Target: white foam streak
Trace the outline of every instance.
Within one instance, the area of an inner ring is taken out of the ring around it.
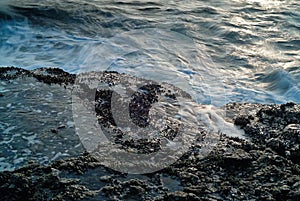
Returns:
[[[241,138],[246,139],[244,131],[235,126],[234,124],[225,120],[226,115],[226,111],[220,108],[217,108],[211,105],[202,105],[197,107],[197,113],[201,123],[203,123],[210,131],[215,132],[220,132],[227,135],[231,137],[237,137]]]

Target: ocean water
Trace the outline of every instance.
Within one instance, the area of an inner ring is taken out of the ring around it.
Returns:
[[[292,101],[300,104],[300,2],[296,0],[168,0],[141,1],[113,0],[47,0],[43,1],[33,0],[0,0],[0,66],[15,66],[30,69],[41,67],[58,67],[72,73],[109,70],[127,73],[138,77],[170,83],[188,92],[198,104],[220,106],[230,102],[284,103]],[[0,170],[10,170],[25,164],[30,160],[36,160],[42,163],[47,163],[64,156],[68,157],[81,153],[83,148],[78,139],[72,135],[75,129],[71,119],[65,119],[64,115],[71,116],[70,109],[65,109],[59,104],[55,106],[49,104],[70,101],[70,95],[60,96],[56,94],[64,94],[63,90],[54,87],[48,94],[46,85],[36,83],[36,87],[43,90],[36,96],[43,102],[42,106],[31,103],[31,98],[24,92],[13,93],[13,87],[24,87],[29,94],[32,87],[29,83],[16,81],[9,88],[2,82],[0,86],[0,93],[8,93],[0,101],[0,110],[10,114],[9,118],[0,115],[0,146]],[[26,109],[26,115],[33,124],[28,127],[23,115],[17,112]],[[48,129],[61,127],[62,132],[52,133]],[[24,105],[14,101],[17,96],[23,100]],[[54,115],[59,122],[47,122]],[[60,133],[70,133],[67,138]]]
[[[219,106],[229,102],[244,102],[281,103],[289,101],[300,102],[300,3],[296,0],[216,0],[212,1],[200,0],[179,1],[175,0],[135,1],[121,0],[117,1],[95,0],[91,1],[67,0],[44,1],[30,0],[0,0],[0,66],[16,66],[31,69],[39,67],[59,67],[71,73],[93,70],[114,70],[128,73],[141,77],[168,82],[189,91],[199,103],[211,104]]]

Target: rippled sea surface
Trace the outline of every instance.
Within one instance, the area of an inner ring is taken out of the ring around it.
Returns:
[[[0,66],[16,66],[30,69],[43,66],[59,67],[69,72],[76,72],[94,70],[114,70],[161,81],[167,81],[191,92],[199,103],[222,105],[230,101],[245,102],[280,103],[289,101],[300,102],[300,2],[296,0],[218,0],[211,1],[197,0],[180,1],[174,0],[136,1],[115,1],[95,0],[89,1],[67,0],[45,1],[29,0],[23,1],[14,0],[10,1],[0,1]]]
[[[47,0],[43,1],[33,0],[0,0],[0,66],[15,66],[30,69],[41,67],[58,67],[72,73],[109,70],[127,73],[142,78],[168,82],[188,92],[198,103],[219,106],[232,102],[282,103],[292,101],[300,104],[300,1],[296,0],[177,0],[132,1],[98,0]],[[2,134],[1,143],[6,151],[4,157],[0,157],[1,169],[12,169],[25,163],[20,158],[31,156],[32,148],[28,151],[25,145],[37,144],[36,149],[44,153],[36,158],[41,162],[54,160],[62,156],[77,155],[67,151],[80,146],[78,139],[74,139],[67,145],[63,143],[64,137],[54,134],[46,135],[54,141],[49,143],[40,139],[36,139],[39,120],[46,126],[48,120],[38,116],[45,107],[39,108],[28,100],[28,112],[37,113],[32,116],[38,122],[25,132],[21,117],[16,113],[10,113],[11,117],[0,124]],[[15,105],[13,100],[12,103],[1,103],[0,108],[8,112],[23,105]],[[60,123],[73,133],[72,123],[62,117]],[[59,116],[60,112],[49,110],[46,114]],[[20,119],[20,127],[13,127],[14,119]],[[5,91],[5,86],[0,85],[0,90]],[[45,128],[38,128],[43,131],[50,132]],[[12,149],[17,146],[20,152]],[[17,133],[13,138],[11,132]],[[31,106],[36,109],[30,111]]]

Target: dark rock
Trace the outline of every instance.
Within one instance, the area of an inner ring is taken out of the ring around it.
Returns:
[[[195,140],[188,152],[173,164],[159,171],[143,175],[133,175],[121,173],[105,167],[97,160],[87,153],[77,157],[58,160],[47,166],[33,163],[13,171],[0,172],[0,200],[173,200],[299,200],[300,193],[300,156],[299,144],[300,106],[293,103],[278,105],[271,105],[240,103],[230,103],[225,106],[228,117],[233,122],[243,128],[249,140],[237,138],[232,138],[222,134],[218,143],[210,154],[204,158],[200,156],[201,141]],[[127,149],[134,149],[138,153],[152,153],[160,148],[159,139],[132,140],[129,138],[125,138],[125,134],[118,130],[111,114],[109,102],[113,93],[109,90],[98,90],[96,94],[96,111],[99,117],[98,122],[106,129],[114,134],[111,138]],[[141,91],[134,93],[131,105],[132,109],[130,113],[136,124],[142,127],[148,124],[149,105],[156,101],[157,96],[171,99],[176,102],[176,93],[184,93],[173,87],[171,91],[166,90],[166,84],[156,85],[146,85]],[[75,82],[75,76],[58,69],[42,69],[31,71],[11,67],[7,68],[0,68],[0,79],[5,80],[32,77],[46,83],[67,85]],[[132,77],[114,72],[103,72],[102,79],[107,85],[112,86]],[[172,141],[176,135],[176,125],[171,123],[160,132]],[[95,102],[95,98],[87,95],[93,91],[86,85],[87,93],[81,95]],[[54,128],[61,129],[59,135],[63,135],[64,127],[58,126]]]
[[[231,152],[227,152],[222,156],[224,163],[226,166],[237,165],[241,165],[245,166],[251,164],[249,163],[253,160],[251,156],[251,155],[242,149],[236,149]]]
[[[78,181],[74,180],[75,179],[64,180],[58,177],[57,170],[47,167],[34,165],[32,166],[28,166],[17,171],[13,172],[1,172],[0,175],[1,180],[0,185],[0,193],[1,195],[0,200],[65,200],[78,200],[88,196],[92,196],[94,194],[83,186],[77,185]]]
[[[266,140],[266,145],[281,155],[285,155],[285,149],[284,142],[278,138],[273,138]]]
[[[243,129],[248,123],[249,125],[250,121],[254,119],[252,116],[245,116],[241,115],[241,116],[236,117],[234,120],[235,125],[241,126]]]
[[[169,193],[165,196],[162,198],[157,199],[157,200],[170,201],[200,201],[201,199],[194,194],[192,193],[187,193],[179,191],[175,191],[177,192]]]
[[[31,71],[20,68],[10,67],[1,67],[0,70],[0,79],[4,80],[8,80],[13,79],[24,77],[33,77],[42,82],[49,84],[73,84],[76,76],[68,73],[58,68],[41,68],[34,70]]]

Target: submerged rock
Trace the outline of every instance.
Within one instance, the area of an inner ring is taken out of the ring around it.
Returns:
[[[300,154],[299,146],[300,140],[300,106],[293,103],[278,105],[271,105],[240,103],[231,103],[224,106],[227,112],[227,117],[238,126],[244,129],[248,139],[233,138],[222,134],[218,143],[210,154],[203,158],[199,152],[202,146],[200,137],[195,140],[188,151],[173,164],[161,170],[152,173],[139,175],[122,173],[103,166],[95,157],[87,153],[77,157],[71,157],[54,161],[48,165],[42,165],[34,163],[16,170],[0,172],[0,200],[295,200],[299,200],[300,192]],[[64,72],[58,69],[45,69],[30,71],[14,68],[1,68],[0,80],[22,79],[22,77],[33,77],[48,84],[60,84],[66,86],[74,83],[75,79],[73,75]],[[132,118],[138,121],[142,127],[147,124],[147,113],[149,106],[154,100],[159,91],[155,89],[147,89],[145,94],[136,94],[135,101],[131,104],[136,108],[131,111]],[[146,154],[159,148],[157,142],[149,141],[142,142],[126,140],[122,140],[118,142],[127,148],[136,148]],[[99,122],[108,129],[115,125],[110,114],[102,108],[99,112]],[[106,72],[105,77],[112,82],[118,82],[124,75]],[[103,91],[97,100],[101,107],[105,106],[105,98],[109,98],[110,93]],[[59,122],[56,131],[53,135],[63,135],[65,127]],[[122,139],[122,132],[112,138],[113,140]],[[174,132],[169,131],[165,133],[171,140]],[[140,105],[144,105],[145,110],[139,110]]]

